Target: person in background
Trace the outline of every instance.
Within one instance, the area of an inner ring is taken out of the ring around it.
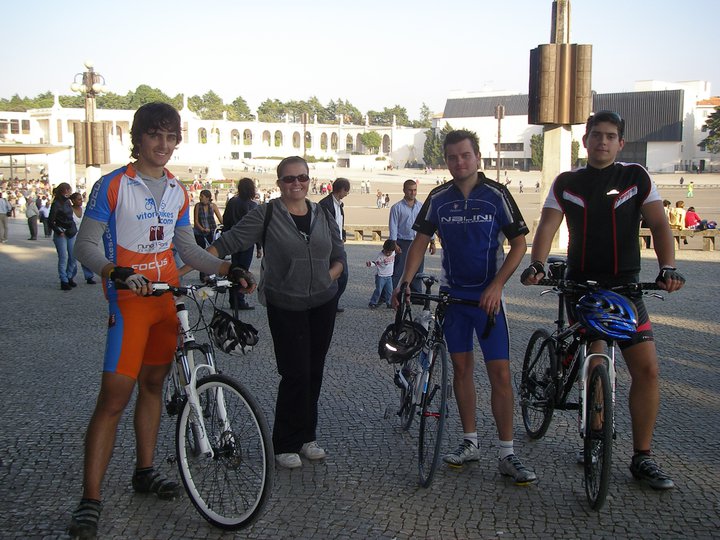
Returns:
[[[255,200],[256,196],[256,186],[254,181],[249,178],[243,178],[238,181],[237,188],[237,194],[229,200],[224,211],[222,221],[224,231],[229,231],[234,225],[242,220],[246,214],[259,205]],[[232,253],[231,258],[233,265],[249,270],[252,262],[253,254],[253,246],[241,252]],[[235,294],[231,295],[230,300],[231,307],[241,310],[246,310],[255,309],[246,301],[245,294],[235,290]],[[262,258],[262,246],[258,242],[255,247],[257,251],[257,258]]]
[[[335,219],[343,242],[346,242],[346,232],[344,229],[344,221],[345,219],[343,199],[349,194],[351,188],[349,180],[345,178],[338,178],[333,182],[331,193],[319,201],[319,204],[325,208]],[[347,260],[342,260],[343,270],[342,274],[338,280],[338,291],[337,295],[338,303],[337,312],[342,313],[345,309],[339,306],[339,301],[347,286],[349,276]]]
[[[394,264],[396,256],[396,242],[392,240],[388,239],[384,243],[381,251],[374,260],[366,262],[367,267],[376,267],[375,284],[375,289],[368,305],[370,309],[376,309],[383,298],[388,308],[391,308],[392,292],[393,288],[392,283]]]
[[[40,207],[39,208],[39,219],[43,226],[45,238],[50,238],[52,233],[49,222],[49,211],[50,211],[47,200],[43,199]]]
[[[407,252],[416,235],[413,225],[423,205],[416,197],[417,193],[417,181],[408,178],[403,184],[403,198],[391,206],[389,217],[389,239],[394,240],[396,244],[396,257],[392,279],[393,290],[397,287],[404,269]],[[413,278],[411,282],[411,289],[415,292],[423,292],[419,279]],[[429,254],[434,254],[436,250],[436,244],[433,236],[429,245]],[[418,273],[422,273],[424,269],[424,257],[418,268]]]
[[[685,227],[688,229],[698,230],[701,231],[707,229],[707,220],[702,220],[698,214],[696,213],[695,208],[692,206],[688,208],[688,209],[685,215]]]
[[[70,197],[73,213],[73,219],[76,225],[76,227],[79,231],[83,216],[83,195],[79,192],[75,192]],[[87,284],[92,285],[97,283],[94,279],[94,274],[90,269],[83,265],[80,265]]]
[[[39,210],[37,206],[35,198],[29,196],[27,200],[25,212],[29,229],[30,237],[28,240],[37,240],[38,230],[38,224]]]
[[[8,234],[8,219],[12,214],[13,209],[9,201],[4,196],[3,192],[0,189],[0,242],[3,243],[7,242]]]
[[[200,193],[200,197],[199,201],[194,207],[194,233],[197,244],[203,249],[212,244],[217,223],[222,222],[222,217],[217,206],[212,200],[212,193],[207,189],[203,189]]]
[[[72,187],[68,183],[62,182],[53,191],[54,198],[51,206],[49,216],[49,224],[53,232],[53,239],[58,255],[58,271],[61,290],[68,291],[77,286],[73,279],[77,271],[76,261],[73,254],[75,239],[78,230],[73,219],[73,210],[69,199],[72,192]]]

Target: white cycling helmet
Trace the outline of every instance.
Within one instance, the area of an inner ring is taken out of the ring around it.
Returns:
[[[210,329],[215,345],[220,349],[226,353],[237,356],[246,354],[252,350],[254,345],[258,344],[258,331],[251,325],[243,322],[235,318],[223,310],[215,309],[210,325]]]

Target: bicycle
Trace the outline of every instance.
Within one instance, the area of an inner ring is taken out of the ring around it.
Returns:
[[[379,344],[379,355],[395,365],[394,382],[400,390],[399,408],[393,413],[400,418],[401,429],[408,431],[416,415],[420,418],[418,446],[418,462],[419,484],[426,488],[431,485],[440,457],[445,423],[448,412],[447,402],[452,393],[448,378],[448,353],[442,327],[447,306],[457,304],[477,306],[477,302],[451,297],[449,293],[441,291],[435,296],[431,290],[437,279],[431,275],[418,274],[425,288],[425,293],[411,292],[409,296],[410,302],[402,301],[397,311],[394,324],[389,325],[381,337]],[[422,307],[421,315],[415,319],[412,318],[410,303],[421,303]],[[401,295],[405,294],[408,284],[404,283],[400,286]],[[385,411],[385,418],[390,418],[392,406]],[[433,315],[430,307],[433,302],[437,304]]]
[[[616,435],[614,417],[615,391],[616,387],[615,342],[630,336],[637,324],[637,317],[630,302],[625,296],[649,295],[664,299],[660,294],[644,292],[661,288],[655,283],[634,283],[603,289],[595,282],[579,283],[564,279],[566,264],[564,259],[551,257],[549,261],[548,278],[540,280],[538,285],[551,287],[540,294],[558,294],[558,314],[552,334],[543,328],[535,330],[529,340],[524,357],[519,394],[524,426],[530,439],[539,439],[547,432],[555,410],[578,410],[578,432],[583,440],[584,480],[586,495],[592,509],[599,510],[603,505],[608,491],[612,458],[612,442]],[[566,321],[566,297],[580,296],[576,310],[578,321],[570,325]],[[589,352],[590,343],[604,340],[609,354]],[[624,300],[630,307],[617,309],[627,312],[623,315],[605,305],[623,305]],[[577,401],[569,401],[570,396],[576,383],[578,388]],[[590,313],[589,302],[597,308],[597,313]]]
[[[175,287],[166,283],[152,283],[152,295],[171,293],[175,296],[180,329],[177,348],[164,393],[165,408],[170,416],[177,416],[175,458],[182,482],[191,501],[202,517],[215,526],[227,530],[236,530],[249,526],[261,515],[271,493],[274,479],[274,451],[267,421],[257,401],[242,384],[217,368],[214,345],[235,347],[238,343],[218,342],[226,339],[214,331],[231,317],[217,307],[220,302],[213,300],[215,294],[223,294],[235,285],[228,280],[210,277],[206,284]],[[198,322],[192,327],[184,298],[190,298],[198,307]],[[257,341],[257,332],[247,325],[242,327],[247,334],[242,336],[250,349]],[[207,301],[214,310],[213,321],[207,322],[203,309]],[[206,344],[195,340],[194,331],[206,331],[209,339]],[[246,347],[239,345],[244,355]],[[250,339],[254,331],[255,340]]]

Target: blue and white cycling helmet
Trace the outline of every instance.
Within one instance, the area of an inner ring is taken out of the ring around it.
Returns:
[[[627,298],[614,292],[606,290],[600,290],[583,295],[577,302],[575,312],[579,322],[591,332],[602,337],[618,340],[630,339],[637,330],[638,318],[634,304]]]

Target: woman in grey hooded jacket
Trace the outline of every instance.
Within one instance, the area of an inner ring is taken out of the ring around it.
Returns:
[[[310,460],[325,458],[325,451],[317,444],[318,401],[323,377],[325,358],[333,335],[337,304],[336,295],[338,287],[337,280],[343,271],[344,249],[335,220],[331,214],[306,198],[309,185],[309,169],[305,160],[297,155],[283,159],[277,168],[278,184],[281,194],[280,198],[255,208],[207,249],[220,257],[250,248],[256,243],[262,243],[264,252],[258,289],[259,301],[266,306],[280,376],[273,432],[273,440],[277,464],[292,469],[302,465],[301,455]]]

